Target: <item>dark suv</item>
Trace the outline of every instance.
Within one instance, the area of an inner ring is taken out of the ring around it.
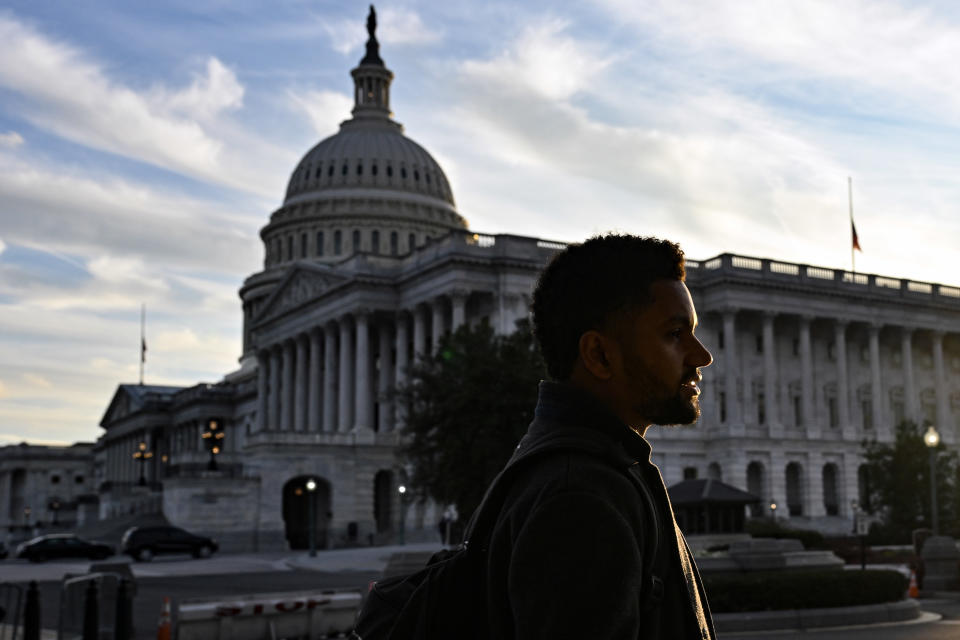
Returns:
[[[149,527],[134,527],[126,531],[121,540],[121,552],[130,555],[133,559],[141,561],[150,561],[155,555],[166,554],[189,553],[198,558],[206,558],[219,549],[217,542],[211,538],[195,535],[177,527],[167,526],[153,526]]]

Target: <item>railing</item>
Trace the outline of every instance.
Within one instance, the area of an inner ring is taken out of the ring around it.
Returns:
[[[927,297],[952,304],[960,299],[960,287],[894,278],[872,274],[857,273],[844,270],[821,267],[732,254],[723,254],[705,261],[687,261],[687,270],[694,277],[713,277],[714,273],[734,274],[752,278],[790,279],[813,284],[817,281],[830,281],[845,288],[850,287],[859,287],[887,296],[894,292],[912,299]]]

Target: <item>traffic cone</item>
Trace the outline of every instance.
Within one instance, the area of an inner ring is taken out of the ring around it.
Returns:
[[[919,598],[919,591],[915,571],[911,569],[911,572],[908,590],[908,597],[913,598]]]
[[[169,597],[164,597],[157,628],[157,640],[171,640],[172,636],[171,631],[171,603]]]

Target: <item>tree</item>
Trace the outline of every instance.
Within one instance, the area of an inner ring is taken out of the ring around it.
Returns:
[[[479,504],[487,487],[509,458],[532,419],[537,397],[537,387],[545,369],[527,321],[521,321],[513,335],[499,336],[485,321],[473,327],[464,325],[442,338],[435,355],[416,362],[410,368],[407,383],[398,389],[398,397],[406,416],[401,451],[414,470],[410,483],[415,493],[433,498],[438,504],[454,504],[464,521]]]
[[[893,444],[874,441],[863,441],[868,500],[864,507],[881,513],[888,536],[901,541],[909,540],[911,531],[921,526],[931,527],[929,451],[923,440],[923,430],[911,421],[906,421],[897,426]],[[955,454],[946,450],[942,441],[937,447],[936,468],[938,507],[941,533],[955,531],[957,524],[957,478],[958,468]]]

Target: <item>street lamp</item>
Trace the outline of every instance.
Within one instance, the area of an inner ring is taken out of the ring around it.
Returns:
[[[933,535],[938,535],[938,515],[936,489],[936,450],[940,441],[940,435],[931,423],[923,437],[925,445],[928,447],[929,453],[931,500],[932,524]]]
[[[57,527],[58,521],[58,513],[62,506],[60,500],[57,498],[52,498],[48,504],[48,508],[53,514],[52,524]]]
[[[137,450],[133,453],[133,458],[137,460],[140,465],[139,486],[146,486],[145,470],[144,466],[147,459],[153,458],[153,452],[147,450],[147,444],[142,441],[138,445]]]
[[[315,519],[315,508],[314,501],[315,491],[317,484],[314,479],[310,478],[306,483],[308,503],[308,519],[309,547],[309,557],[316,557],[316,541],[315,530],[316,526]]]
[[[399,529],[399,544],[404,546],[405,542],[405,497],[407,489],[404,484],[398,487],[398,492],[400,500]]]
[[[29,506],[25,506],[23,510],[24,518],[24,524],[25,528],[29,528],[30,522],[31,509]]]
[[[774,521],[776,518],[776,513],[777,505],[775,502],[771,502],[770,505],[771,517]]]
[[[207,429],[202,435],[203,440],[206,444],[206,446],[210,453],[210,457],[207,468],[211,471],[218,470],[216,459],[216,455],[220,453],[222,449],[222,442],[225,436],[225,433],[222,428],[219,419],[212,418],[207,421]]]

